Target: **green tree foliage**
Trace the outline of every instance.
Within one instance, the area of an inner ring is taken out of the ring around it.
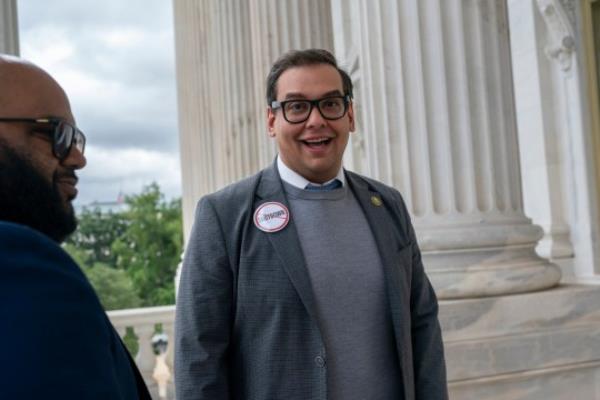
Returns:
[[[174,290],[174,276],[181,257],[183,241],[181,210],[181,199],[166,201],[157,184],[153,183],[143,189],[141,193],[126,198],[127,211],[116,213],[102,213],[99,209],[83,211],[78,217],[79,221],[78,231],[67,241],[64,247],[82,268],[97,292],[106,310],[171,304],[175,302]]]
[[[67,243],[64,248],[72,257],[81,268],[94,288],[105,310],[112,310],[139,307],[142,303],[134,287],[131,279],[125,271],[116,269],[106,264],[98,262],[88,265],[90,258],[89,253],[85,249],[77,248],[72,243]]]
[[[174,291],[174,277],[181,257],[183,238],[181,212],[181,199],[166,202],[157,184],[153,183],[143,189],[141,194],[125,198],[130,210],[123,213],[128,222],[127,227],[121,236],[113,242],[111,248],[116,258],[116,267],[125,270],[132,280],[144,306],[173,304],[175,300]]]
[[[108,212],[104,213],[98,208],[94,209],[84,209],[78,216],[78,230],[65,242],[80,252],[80,262],[84,265],[90,267],[97,263],[102,263],[111,266],[116,266],[116,256],[112,250],[112,245],[115,240],[123,235],[128,225],[129,221],[123,213]]]
[[[130,278],[125,271],[112,268],[104,264],[97,264],[92,267],[85,267],[84,272],[99,295],[101,302],[106,311],[127,308],[136,308],[141,306],[142,302],[137,293]]]
[[[82,269],[87,265],[89,258],[85,249],[78,247],[74,245],[68,241],[63,244],[63,248]]]

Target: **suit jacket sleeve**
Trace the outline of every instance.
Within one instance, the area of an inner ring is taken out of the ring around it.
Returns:
[[[445,361],[442,337],[438,317],[438,302],[432,286],[425,273],[417,240],[408,211],[398,192],[399,203],[402,207],[412,253],[412,276],[410,301],[411,313],[411,331],[413,358],[413,367],[415,386],[415,398],[419,400],[448,400]]]
[[[222,228],[217,214],[208,196],[198,203],[195,221],[185,254],[179,286],[176,313],[175,376],[178,400],[230,399],[229,379],[230,373],[229,347],[233,314],[233,280]]]
[[[115,368],[115,352],[119,345],[106,316],[92,288],[81,271],[62,249],[42,235],[24,227],[0,227],[0,370],[0,399],[13,399],[59,398],[64,399],[132,399],[137,397],[134,386],[128,387],[120,377],[120,372],[134,380],[128,365],[118,372]]]

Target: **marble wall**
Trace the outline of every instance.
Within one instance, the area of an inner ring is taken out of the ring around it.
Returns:
[[[600,285],[569,284],[552,290],[535,293],[489,298],[441,302],[440,320],[443,330],[447,361],[449,386],[452,399],[552,400],[575,399],[600,399],[600,388],[595,379],[600,372]]]
[[[523,213],[515,112],[514,108],[506,1],[493,0],[430,1],[408,0],[348,0],[332,2],[334,26],[338,27],[336,34],[336,53],[342,64],[351,66],[357,89],[357,120],[362,121],[358,134],[363,137],[364,160],[358,163],[365,174],[395,187],[402,193],[412,216],[427,272],[439,297],[446,299],[496,295],[544,289],[557,285],[561,274],[556,266],[536,254],[534,249],[543,232]],[[353,146],[350,151],[355,165],[359,155]]]

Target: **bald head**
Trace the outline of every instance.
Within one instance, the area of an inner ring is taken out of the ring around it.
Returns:
[[[77,195],[77,179],[75,171],[84,167],[86,162],[82,152],[83,146],[78,148],[73,145],[74,132],[78,132],[79,138],[83,138],[82,134],[73,127],[75,123],[66,94],[56,81],[46,72],[33,64],[11,56],[0,55],[0,130],[0,193],[0,221],[9,221],[29,226],[44,233],[59,242],[76,228],[76,220],[71,202]]]
[[[0,99],[0,116],[14,116],[42,117],[53,116],[62,118],[70,122],[74,122],[68,99],[64,91],[56,81],[46,72],[30,62],[8,55],[0,55]]]

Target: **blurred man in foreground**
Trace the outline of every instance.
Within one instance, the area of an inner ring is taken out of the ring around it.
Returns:
[[[72,202],[76,196],[78,179],[75,172],[85,166],[85,136],[76,126],[66,94],[52,77],[38,67],[13,57],[0,55],[0,330],[2,362],[0,366],[0,399],[17,399],[59,398],[66,399],[150,399],[149,394],[138,370],[107,317],[93,289],[80,269],[58,245],[77,227]]]

